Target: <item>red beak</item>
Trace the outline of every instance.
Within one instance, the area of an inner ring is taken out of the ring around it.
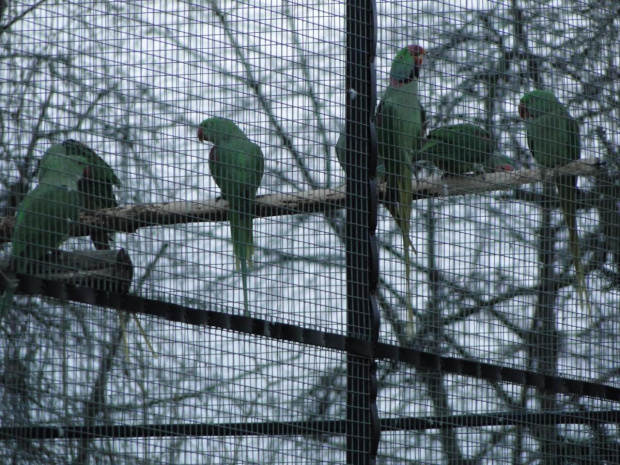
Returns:
[[[197,133],[198,138],[200,142],[204,142],[204,137],[203,128],[201,127],[199,127]]]
[[[519,109],[518,107],[519,114],[522,119],[526,119],[529,118],[529,112],[527,108],[523,102],[520,102],[519,105]]]
[[[421,66],[423,62],[424,57],[426,53],[425,49],[421,46],[417,45],[412,45],[408,47],[414,59],[416,66]]]

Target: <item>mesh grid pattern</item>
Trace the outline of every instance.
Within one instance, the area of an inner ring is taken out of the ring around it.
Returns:
[[[390,211],[389,173],[362,172],[361,181],[377,181],[379,199],[376,234],[380,273],[375,294],[381,322],[352,306],[346,290],[366,283],[347,283],[347,246],[346,181],[360,172],[342,169],[336,155],[336,143],[344,133],[347,108],[368,97],[346,86],[348,6],[342,2],[242,1],[166,2],[0,2],[0,155],[2,194],[3,289],[15,286],[11,272],[28,275],[34,270],[16,268],[11,237],[37,187],[56,182],[77,189],[93,177],[91,167],[80,168],[78,179],[42,178],[39,162],[50,147],[72,138],[88,146],[110,166],[122,184],[113,188],[119,206],[104,218],[139,218],[139,227],[115,228],[110,251],[95,251],[90,236],[71,230],[54,252],[35,259],[43,268],[78,251],[91,251],[81,263],[113,260],[112,281],[131,271],[129,295],[208,313],[212,319],[198,325],[147,311],[50,298],[50,287],[14,294],[2,320],[0,350],[0,458],[7,463],[274,463],[356,463],[351,435],[370,442],[364,463],[581,463],[616,463],[620,452],[617,406],[618,371],[618,315],[620,273],[619,54],[620,9],[614,0],[571,1],[379,2],[376,6],[376,104],[387,94],[392,62],[402,48],[416,43],[427,51],[419,71],[419,98],[426,113],[424,144],[448,126],[467,123],[483,128],[497,144],[493,167],[467,164],[467,173],[449,174],[411,148],[412,186],[411,239],[416,249],[408,282],[402,234]],[[254,265],[247,274],[249,312],[245,311],[242,272],[236,269],[227,205],[208,165],[214,143],[196,138],[200,122],[212,116],[231,119],[263,152],[265,163],[254,220]],[[532,129],[520,116],[519,101],[533,89],[551,90],[579,125],[582,163],[541,168],[532,153]],[[578,175],[576,216],[587,303],[578,291],[578,275],[556,183],[566,173]],[[583,396],[566,379],[602,385],[598,395]],[[524,382],[508,382],[487,367],[522,370]],[[376,343],[410,350],[392,358],[375,355]],[[372,164],[372,150],[347,158]],[[41,230],[53,230],[58,208],[41,225]],[[96,208],[83,208],[82,220],[94,217]],[[373,117],[364,124],[386,124]]]

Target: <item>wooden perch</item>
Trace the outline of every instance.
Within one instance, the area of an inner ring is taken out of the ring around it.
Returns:
[[[180,201],[155,204],[129,205],[81,215],[80,222],[72,232],[73,237],[89,235],[91,228],[102,228],[116,232],[134,233],[140,228],[197,222],[208,222],[227,221],[227,203],[218,198],[197,202]],[[475,176],[458,176],[447,178],[433,177],[415,182],[414,189],[418,199],[430,197],[452,196],[513,189],[522,185],[542,180],[541,169],[533,169],[494,173]],[[263,217],[322,212],[344,208],[346,195],[344,185],[334,189],[320,189],[296,193],[275,194],[262,196],[257,199],[256,217]],[[571,162],[560,170],[564,173],[570,173],[580,176],[595,176],[600,170],[600,162],[597,158]],[[10,241],[14,224],[14,217],[5,217],[0,220],[0,243]],[[558,170],[545,170],[546,179],[552,178]],[[385,185],[379,185],[379,197],[384,195]]]
[[[542,170],[538,168],[528,169],[506,172],[500,172],[475,176],[462,176],[445,179],[438,177],[425,179],[417,182],[413,192],[418,194],[418,199],[428,197],[454,196],[512,189],[517,188],[525,184],[553,179],[557,173],[572,174],[579,176],[592,176],[598,174],[601,169],[601,163],[599,159],[586,159],[576,161],[557,169],[550,169]]]
[[[119,250],[94,250],[74,252],[56,250],[45,263],[37,263],[37,269],[28,273],[33,276],[44,279],[58,281],[101,290],[125,294],[129,291],[133,277],[133,265],[129,255],[123,248]],[[15,274],[11,271],[7,270],[8,262],[3,264],[2,275],[11,281]],[[4,279],[3,287],[8,284]]]

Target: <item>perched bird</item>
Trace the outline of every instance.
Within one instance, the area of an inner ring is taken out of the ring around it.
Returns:
[[[249,316],[247,275],[253,264],[254,243],[253,236],[253,224],[256,193],[261,183],[264,172],[264,156],[259,146],[249,140],[242,130],[231,120],[218,117],[214,117],[203,120],[198,129],[198,141],[209,141],[214,143],[209,155],[209,165],[212,176],[222,192],[222,198],[228,202],[228,218],[230,222],[231,236],[236,264],[236,268],[241,271],[244,296],[244,311]]]
[[[418,80],[425,53],[424,48],[418,45],[410,45],[397,53],[391,65],[389,86],[385,91],[377,108],[376,117],[379,162],[377,168],[377,177],[386,182],[386,193],[384,197],[384,205],[394,219],[401,233],[403,242],[407,293],[408,318],[412,327],[414,315],[410,302],[411,290],[411,252],[418,254],[410,238],[410,225],[413,200],[413,170],[414,155],[422,146],[426,124],[426,115],[419,99]],[[346,137],[343,128],[336,145],[336,154],[341,166],[345,168]]]
[[[544,169],[550,169],[562,166],[579,159],[581,150],[579,128],[577,121],[573,119],[566,108],[552,92],[543,90],[536,90],[526,93],[521,99],[519,105],[519,114],[525,123],[528,145],[535,160]],[[569,249],[572,254],[576,277],[576,286],[582,305],[584,301],[590,314],[590,304],[587,292],[579,245],[576,214],[577,206],[577,177],[569,174],[557,173],[556,178],[556,185],[561,209],[563,213],[569,234]]]
[[[49,254],[56,249],[68,238],[72,223],[78,222],[82,199],[79,189],[79,183],[87,169],[87,164],[78,158],[69,162],[61,157],[48,157],[44,170],[39,172],[37,187],[27,195],[18,207],[12,241],[13,245],[10,262],[11,268],[18,273],[32,272],[38,263],[45,262]],[[13,302],[14,289],[9,288],[4,293],[0,318],[4,318]],[[63,144],[57,144],[50,149],[56,151]]]
[[[72,222],[78,222],[80,212],[118,206],[113,190],[113,186],[120,186],[120,181],[110,166],[89,147],[75,140],[69,139],[61,143],[53,145],[46,151],[39,164],[37,175],[39,183],[35,189],[28,194],[17,210],[11,259],[11,266],[17,273],[27,273],[32,271],[32,266],[38,261],[42,261],[68,238]],[[111,240],[109,232],[104,230],[97,230],[91,233],[91,239],[97,250],[109,250]],[[7,290],[3,298],[2,313],[6,314],[13,300],[14,290]],[[132,315],[148,347],[156,357],[154,350],[136,315]],[[119,310],[119,316],[123,333],[125,334],[124,318]],[[127,341],[125,347],[127,353]]]
[[[425,125],[425,113],[419,99],[418,80],[425,53],[423,46],[411,45],[397,52],[391,66],[389,86],[385,91],[378,106],[376,116],[379,158],[383,166],[386,185],[385,205],[401,231],[404,253],[409,323],[412,329],[414,314],[410,303],[411,289],[411,251],[417,254],[410,237],[410,225],[413,200],[413,176],[412,167],[414,154],[421,148],[424,137]]]
[[[118,203],[113,190],[114,186],[120,187],[121,183],[111,167],[98,155],[90,148],[84,144],[74,140],[69,139],[60,144],[53,145],[44,155],[39,166],[39,177],[45,176],[49,163],[61,163],[61,159],[69,163],[76,162],[85,163],[85,170],[78,183],[78,188],[81,194],[81,209],[87,211],[94,211],[107,208],[117,207]],[[92,231],[90,236],[96,250],[110,250],[111,238],[109,231],[99,229]]]
[[[493,136],[483,128],[472,124],[458,124],[441,127],[430,132],[425,143],[416,155],[417,159],[429,161],[446,175],[458,175],[473,172],[477,172],[483,169],[496,170],[494,165],[497,160],[492,156],[497,147],[497,143]]]

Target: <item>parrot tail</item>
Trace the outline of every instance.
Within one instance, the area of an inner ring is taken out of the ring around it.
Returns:
[[[154,350],[154,349],[146,332],[143,328],[138,317],[134,314],[132,314],[134,321],[138,327],[139,331],[143,338],[147,346],[154,357],[154,358],[158,358],[157,354]]]
[[[247,317],[250,315],[248,303],[248,275],[253,266],[253,261],[252,259],[254,251],[253,232],[253,200],[245,198],[238,201],[230,200],[229,209],[228,213],[231,229],[231,235],[237,270],[241,271],[244,296],[244,311]]]
[[[129,350],[128,346],[126,328],[124,311],[117,310],[119,318],[120,325],[122,333],[122,338],[124,347],[125,359],[129,362]],[[154,358],[158,358],[157,354],[154,350],[147,335],[140,322],[136,315],[132,313],[132,316],[147,346],[154,357]]]
[[[408,318],[408,336],[414,337],[414,319],[415,317],[411,300],[413,293],[411,275],[412,262],[411,251],[417,256],[417,251],[412,242],[410,237],[411,223],[411,215],[413,203],[413,181],[410,164],[403,172],[403,177],[399,179],[399,193],[398,216],[397,221],[402,232],[405,264],[406,294],[406,303]]]
[[[414,321],[415,317],[413,307],[411,300],[413,293],[412,283],[411,278],[411,266],[412,268],[411,257],[409,247],[404,246],[405,273],[406,285],[406,301],[408,320],[407,331],[409,337],[413,337],[415,333],[414,332]],[[416,250],[413,246],[408,236],[406,236],[410,245],[412,250],[417,254]]]
[[[389,184],[387,193],[388,199],[386,207],[394,219],[401,232],[404,252],[406,291],[406,303],[408,319],[408,335],[413,337],[414,331],[414,321],[415,317],[411,300],[413,293],[412,289],[411,272],[412,264],[411,255],[411,251],[417,255],[417,251],[412,242],[410,236],[410,225],[413,200],[413,182],[412,175],[410,170],[405,170],[404,176],[398,178],[396,189],[390,189]]]
[[[248,276],[248,261],[242,258],[240,267],[241,271],[243,291],[244,305],[244,310],[245,316],[250,316],[249,308],[248,303],[248,282],[247,284]]]
[[[592,315],[590,300],[587,290],[579,245],[579,239],[577,227],[577,213],[576,200],[577,189],[576,184],[577,180],[577,176],[560,176],[557,181],[558,194],[560,201],[560,206],[563,213],[568,230],[569,236],[569,249],[573,258],[576,280],[576,287],[578,292],[581,305],[585,305],[588,316]]]

